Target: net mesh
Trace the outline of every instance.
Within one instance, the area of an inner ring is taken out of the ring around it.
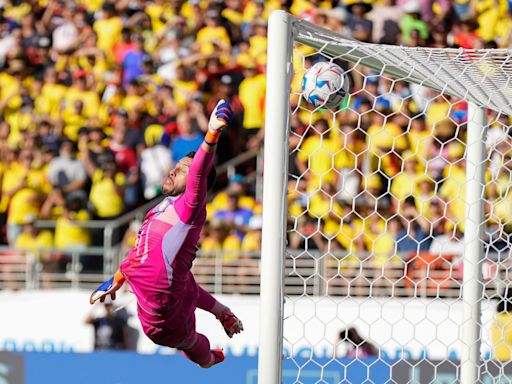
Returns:
[[[511,50],[507,49],[477,50],[424,48],[420,47],[409,47],[362,43],[345,39],[307,22],[303,21],[295,21],[296,40],[313,47],[327,55],[371,68],[381,74],[387,74],[398,80],[402,80],[419,84],[445,94],[464,99],[473,102],[477,105],[491,108],[497,111],[511,115],[512,107],[512,91],[510,87],[512,71]]]
[[[481,364],[480,375],[483,382],[512,382],[512,369],[506,363],[511,357],[512,317],[508,291],[512,224],[512,132],[510,128],[510,55],[506,50],[482,51],[419,49],[371,45],[336,39],[303,22],[298,22],[293,56],[294,76],[292,83],[288,208],[284,319],[284,354],[283,383],[407,383],[458,382],[460,378],[464,237],[466,213],[466,150],[469,101],[486,107],[488,122],[480,134],[486,149],[484,157],[485,181],[484,190],[483,252],[479,266],[482,270]],[[342,66],[350,78],[350,93],[339,108],[332,110],[313,107],[302,98],[301,82],[306,70],[317,61],[330,61]]]

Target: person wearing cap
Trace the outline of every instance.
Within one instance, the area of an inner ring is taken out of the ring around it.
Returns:
[[[373,22],[367,18],[367,14],[372,8],[371,1],[367,0],[360,1],[358,0],[349,0],[347,5],[347,9],[349,13],[349,18],[347,24],[352,32],[352,37],[360,41],[367,42],[371,42],[372,33],[373,27]]]
[[[416,31],[423,40],[427,39],[429,35],[429,28],[426,22],[421,19],[421,6],[418,0],[409,0],[406,4],[401,7],[405,14],[402,19],[400,24],[402,44],[406,45],[410,45],[411,41],[411,35],[413,31]]]
[[[334,32],[339,34],[346,38],[351,38],[352,33],[349,27],[347,26],[348,14],[345,8],[337,7],[330,9],[324,9],[320,8],[316,11],[326,16],[327,20],[327,24],[326,27]]]

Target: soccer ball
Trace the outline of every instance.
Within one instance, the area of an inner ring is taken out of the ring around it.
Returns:
[[[349,89],[349,81],[342,68],[336,64],[327,62],[318,62],[308,69],[303,79],[302,88],[303,94],[306,101],[317,107],[325,106],[327,108],[334,108],[340,105],[343,100],[348,93]]]

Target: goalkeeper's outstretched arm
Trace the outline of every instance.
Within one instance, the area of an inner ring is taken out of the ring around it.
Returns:
[[[217,144],[223,128],[228,124],[232,117],[232,113],[230,105],[223,100],[220,100],[211,115],[208,125],[208,130],[203,141],[193,159],[189,171],[184,196],[176,201],[175,206],[181,220],[186,223],[191,223],[197,215],[199,209],[203,204],[206,198],[207,192],[207,177],[213,164]]]

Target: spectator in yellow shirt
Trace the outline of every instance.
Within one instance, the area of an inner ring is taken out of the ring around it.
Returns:
[[[403,130],[398,123],[399,116],[395,115],[385,120],[381,114],[374,113],[372,117],[373,121],[367,133],[367,146],[370,152],[370,157],[372,164],[372,170],[376,170],[379,167],[387,176],[391,177],[397,174],[400,169],[400,155],[404,150],[408,149],[408,143]]]
[[[83,136],[80,145],[80,150],[88,176],[91,178],[92,182],[89,198],[97,217],[101,219],[111,219],[117,217],[122,213],[124,206],[123,198],[125,182],[124,174],[117,171],[117,167],[114,159],[107,157],[98,159],[101,165],[97,166],[92,160],[85,136]]]
[[[220,15],[218,10],[214,8],[211,8],[206,11],[204,20],[205,24],[198,32],[196,38],[195,46],[201,54],[209,55],[216,52],[221,52],[228,53],[231,49],[231,41],[228,33],[224,27],[220,23]]]
[[[10,190],[11,198],[9,204],[7,223],[7,236],[9,244],[14,245],[18,236],[22,231],[22,226],[29,217],[36,217],[39,213],[39,209],[44,198],[43,192],[43,188],[45,181],[45,176],[43,172],[32,165],[33,155],[31,151],[27,149],[20,152],[19,161],[21,165],[19,182],[15,188]]]
[[[512,289],[508,286],[502,294],[496,310],[496,316],[492,324],[491,331],[491,339],[493,346],[493,357],[500,362],[507,363],[512,360]]]
[[[258,65],[266,65],[267,39],[267,22],[262,19],[258,19],[253,22],[253,35],[249,39],[249,55],[255,60]]]
[[[123,23],[121,18],[115,15],[115,9],[113,4],[107,0],[103,3],[102,10],[102,18],[94,22],[93,28],[98,37],[97,47],[104,50],[110,57],[113,52],[113,48],[116,42],[120,40]]]
[[[36,97],[36,107],[38,113],[47,114],[54,118],[58,117],[61,103],[66,93],[66,87],[57,81],[57,73],[53,67],[49,67],[46,71],[44,77],[44,83],[41,89],[41,94]],[[41,107],[37,109],[38,106],[42,106]]]
[[[418,165],[418,158],[414,155],[412,151],[406,151],[402,154],[403,164],[403,171],[391,179],[391,195],[396,199],[395,203],[402,201],[407,197],[415,194],[416,184],[416,179],[421,175],[421,171]]]
[[[245,282],[246,282],[250,279],[259,279],[259,264],[261,247],[262,225],[262,216],[258,215],[259,216],[254,216],[250,219],[247,233],[242,240],[241,249],[240,263],[237,268],[238,278],[238,286],[241,293],[248,293]]]
[[[205,257],[216,257],[221,255],[224,262],[229,262],[237,260],[240,255],[240,247],[241,243],[239,237],[235,234],[231,234],[231,226],[228,222],[214,218],[209,225],[209,235],[201,242],[201,255]]]
[[[15,248],[29,252],[34,256],[38,258],[38,260],[42,265],[42,283],[44,288],[51,288],[51,278],[49,278],[48,273],[54,273],[59,271],[60,263],[61,259],[59,255],[51,252],[51,248],[53,248],[53,235],[51,231],[47,230],[38,230],[35,226],[35,217],[29,217],[23,226],[22,233],[16,238]]]
[[[296,164],[300,172],[308,182],[308,189],[314,191],[321,189],[324,184],[329,183],[337,184],[339,175],[335,170],[336,158],[339,154],[342,147],[339,142],[330,138],[328,133],[329,129],[328,123],[325,119],[321,119],[308,129],[309,136],[302,142],[296,157]]]
[[[79,196],[71,196],[66,201],[57,197],[45,208],[45,214],[51,211],[52,206],[56,206],[62,211],[62,215],[59,216],[56,221],[54,243],[56,248],[64,251],[68,251],[74,249],[82,249],[90,246],[91,242],[90,232],[87,228],[73,222],[85,222],[90,221],[91,217],[87,210],[84,209],[84,204]],[[44,217],[43,211],[42,216]]]
[[[255,63],[253,62],[249,62],[243,72],[244,79],[239,86],[239,97],[244,109],[243,126],[247,142],[256,135],[263,126],[265,113],[264,111],[265,105],[266,79],[264,74],[258,74]]]
[[[82,69],[73,72],[73,81],[72,85],[67,91],[63,101],[64,108],[72,113],[75,107],[75,101],[80,100],[83,104],[83,110],[82,115],[88,118],[97,117],[100,104],[100,100],[98,95],[95,91],[91,90],[87,82],[87,78],[88,74]],[[95,80],[92,76],[88,79]]]

